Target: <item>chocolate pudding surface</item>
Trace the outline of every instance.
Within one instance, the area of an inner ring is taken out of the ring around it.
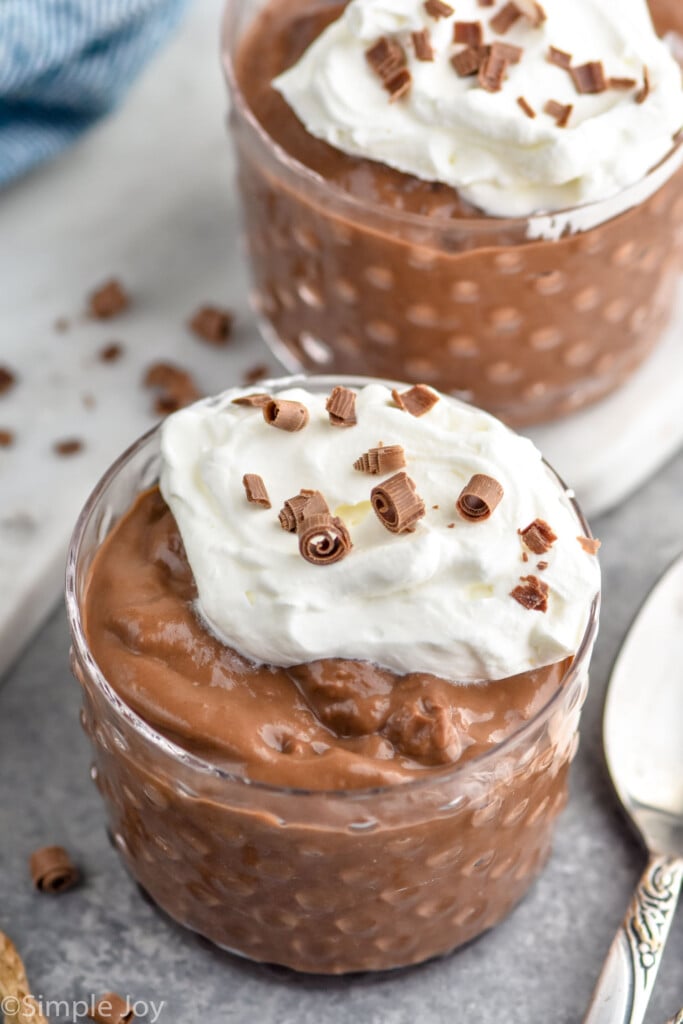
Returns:
[[[250,780],[299,789],[344,790],[402,784],[474,758],[499,744],[540,712],[562,686],[572,659],[496,682],[462,685],[419,672],[401,676],[366,662],[332,659],[286,668],[254,664],[211,634],[194,612],[196,588],[174,517],[156,488],[142,494],[100,548],[91,569],[84,604],[84,623],[88,644],[102,673],[122,699],[156,730],[191,753]]]

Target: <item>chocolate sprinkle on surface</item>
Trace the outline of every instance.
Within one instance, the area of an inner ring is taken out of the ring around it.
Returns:
[[[73,438],[75,439],[66,439],[54,443],[53,448],[55,453],[63,457],[68,457],[80,453],[84,447],[83,441]]]
[[[454,8],[441,0],[425,0],[424,7],[428,15],[433,18],[439,20],[437,19],[448,17],[454,14]]]
[[[264,508],[271,508],[271,502],[263,480],[261,476],[257,474],[245,474],[243,477],[243,484],[248,502],[252,504],[256,504]]]
[[[398,534],[415,531],[418,522],[426,513],[425,504],[417,493],[415,484],[405,472],[399,472],[381,484],[374,487],[371,493],[372,507],[383,526],[391,532]]]
[[[135,1018],[134,1010],[126,999],[115,993],[107,993],[100,997],[88,1015],[97,1024],[130,1024]]]
[[[130,299],[123,285],[116,279],[111,279],[90,294],[88,302],[90,315],[96,319],[111,319],[125,311],[130,306]]]
[[[539,571],[543,571],[547,569],[549,564],[547,561],[541,561],[537,563],[537,570]]]
[[[311,516],[325,514],[329,514],[329,508],[326,500],[320,491],[303,489],[298,495],[286,500],[278,516],[281,527],[287,532],[297,532],[299,526],[306,515]]]
[[[520,62],[523,54],[523,49],[510,43],[500,42],[496,42],[490,47],[490,51],[510,64],[515,64]]]
[[[451,64],[460,77],[468,77],[477,73],[490,52],[490,47],[482,47],[477,49],[467,48],[459,52],[451,57]]]
[[[12,388],[16,383],[16,375],[6,367],[0,366],[0,395],[4,394]]]
[[[271,399],[262,409],[264,420],[270,426],[286,432],[298,432],[306,427],[310,418],[308,409],[301,403],[282,399]]]
[[[550,46],[548,54],[548,58],[549,63],[553,64],[565,70],[570,70],[572,62],[572,56],[567,52],[553,46]]]
[[[478,78],[480,86],[488,92],[497,92],[501,90],[510,61],[509,57],[504,55],[501,49],[502,44],[494,44],[479,71]]]
[[[453,29],[453,42],[457,44],[464,44],[469,47],[476,48],[480,47],[483,43],[483,27],[480,21],[467,22],[465,21],[455,21]]]
[[[371,67],[382,80],[386,87],[388,82],[401,70],[405,68],[407,62],[405,51],[398,41],[386,37],[382,37],[366,51],[366,58]]]
[[[390,94],[390,102],[394,102],[400,99],[409,92],[412,84],[412,77],[410,71],[406,68],[399,71],[391,78],[385,82],[385,87]]]
[[[356,403],[356,392],[342,386],[337,386],[332,391],[326,403],[326,409],[332,426],[345,428],[355,426],[357,422],[355,407]]]
[[[541,4],[535,0],[515,0],[516,4],[524,18],[530,23],[532,27],[537,28],[547,20],[547,13]]]
[[[504,495],[504,490],[501,484],[492,477],[482,474],[476,474],[462,490],[456,502],[456,508],[461,517],[472,522],[482,522],[488,520],[499,504]]]
[[[12,446],[15,440],[15,436],[13,432],[9,430],[4,429],[0,429],[0,448],[8,448]]]
[[[636,102],[639,104],[643,104],[651,93],[651,81],[648,67],[644,67],[643,72],[643,84],[636,97]]]
[[[416,57],[419,61],[425,61],[429,62],[434,60],[434,53],[429,32],[426,28],[421,31],[412,33],[412,39]]]
[[[608,84],[603,65],[601,61],[592,61],[570,69],[570,73],[576,89],[581,94],[597,94],[607,91]]]
[[[336,563],[346,556],[353,546],[348,530],[342,520],[327,513],[317,514],[310,514],[307,509],[298,529],[300,553],[305,560],[314,565],[330,565]]]
[[[99,357],[102,362],[109,363],[118,361],[122,357],[124,350],[123,345],[117,342],[113,342],[106,345],[100,350]]]
[[[547,522],[541,519],[537,519],[523,529],[520,529],[518,532],[525,546],[534,554],[543,554],[550,550],[557,539],[557,536]]]
[[[395,389],[392,390],[392,397],[397,406],[402,410],[408,412],[415,417],[419,417],[430,411],[439,402],[439,396],[424,384],[417,384],[406,392],[400,393]]]
[[[543,613],[547,612],[549,588],[547,583],[532,575],[521,578],[520,584],[510,594],[514,599],[526,609],[538,611]]]
[[[238,397],[232,400],[232,404],[236,404],[242,406],[257,408],[261,408],[269,404],[272,399],[271,395],[267,393],[256,393],[251,395],[243,396]]]
[[[29,863],[32,879],[35,887],[41,892],[53,895],[59,894],[73,887],[79,881],[79,873],[65,849],[59,846],[52,846],[39,849],[31,855]]]
[[[567,126],[574,108],[573,105],[565,105],[553,100],[549,100],[544,107],[544,112],[554,118],[558,127],[563,128]]]
[[[163,416],[174,412],[198,400],[201,395],[192,377],[188,372],[173,364],[164,362],[157,362],[148,368],[143,379],[144,386],[159,393],[154,406],[156,413]]]
[[[371,449],[354,462],[354,470],[374,475],[382,475],[389,472],[394,472],[406,466],[405,453],[403,447],[399,445],[381,446]]]
[[[609,82],[609,87],[618,90],[627,90],[634,89],[638,85],[637,80],[625,77],[610,77]]]
[[[601,546],[601,542],[594,538],[588,538],[584,536],[580,536],[576,538],[585,552],[591,555],[596,555]]]
[[[517,100],[518,104],[522,110],[529,118],[534,119],[536,118],[536,113],[535,111],[524,97],[520,96]]]
[[[523,15],[516,2],[508,2],[490,21],[490,27],[499,34],[506,34],[509,30],[519,19]]]
[[[197,310],[189,322],[190,329],[197,337],[213,345],[220,346],[225,345],[230,339],[234,318],[233,314],[230,310],[210,305],[206,305]]]

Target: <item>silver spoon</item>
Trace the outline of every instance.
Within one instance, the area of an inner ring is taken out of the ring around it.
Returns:
[[[650,853],[650,861],[612,945],[583,1024],[642,1024],[651,997],[683,881],[683,556],[668,571],[649,596],[626,639],[612,673],[605,712],[604,741],[609,770],[617,793]]]

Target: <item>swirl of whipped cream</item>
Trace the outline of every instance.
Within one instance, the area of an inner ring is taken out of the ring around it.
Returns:
[[[357,426],[343,429],[331,425],[323,395],[292,387],[276,396],[303,403],[311,413],[308,427],[298,433],[284,433],[267,425],[260,409],[232,403],[244,390],[229,390],[217,400],[199,403],[168,417],[162,428],[161,490],[176,519],[198,588],[198,614],[223,641],[256,662],[283,666],[335,657],[373,662],[401,674],[421,671],[464,683],[503,678],[555,662],[578,651],[599,585],[599,563],[576,541],[581,527],[564,493],[531,442],[516,435],[491,416],[444,396],[420,419],[396,407],[386,386],[372,383],[357,391]],[[371,489],[385,478],[354,470],[355,460],[380,443],[404,446],[407,471],[427,509],[413,533],[395,535],[383,526],[371,507]],[[345,559],[326,566],[313,565],[300,556],[297,536],[282,529],[277,517],[283,503],[304,488],[323,492],[331,510],[347,527],[353,546]],[[454,509],[461,490],[476,473],[494,477],[504,488],[504,497],[488,521],[467,522]],[[519,532],[537,518],[544,518],[558,537],[550,551],[525,562]],[[510,596],[522,577],[537,573],[549,587],[547,612],[528,610]],[[261,475],[271,500],[271,510],[247,502],[242,480],[249,473]],[[546,570],[535,569],[539,558],[548,563]]]
[[[521,16],[503,35],[490,25],[505,3],[483,8],[477,0],[453,0],[454,15],[431,18],[421,0],[352,0],[338,19],[325,30],[296,63],[273,82],[309,132],[350,155],[368,158],[419,178],[451,185],[469,202],[491,216],[518,217],[557,211],[612,198],[643,179],[671,150],[675,135],[683,128],[683,92],[680,68],[654,30],[645,0],[542,0],[547,19],[537,26]],[[485,44],[502,42],[523,48],[520,62],[508,65],[501,90],[490,92],[480,86],[477,75],[460,78],[450,61],[465,46],[454,43],[454,22],[480,22]],[[367,49],[381,37],[399,40],[405,51],[412,80],[410,92],[393,102],[366,58]],[[569,72],[547,60],[551,45],[571,55],[574,68],[589,62],[602,62],[606,78],[633,80],[634,87],[610,87],[599,93],[579,93]],[[412,34],[427,29],[434,53],[433,61],[417,59]],[[544,109],[549,101],[573,108],[566,127]],[[651,89],[640,103],[636,99],[647,72]]]

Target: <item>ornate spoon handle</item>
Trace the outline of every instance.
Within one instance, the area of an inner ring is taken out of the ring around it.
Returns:
[[[639,884],[629,909],[611,947],[583,1024],[642,1024],[653,989],[683,882],[683,859],[653,857]]]

